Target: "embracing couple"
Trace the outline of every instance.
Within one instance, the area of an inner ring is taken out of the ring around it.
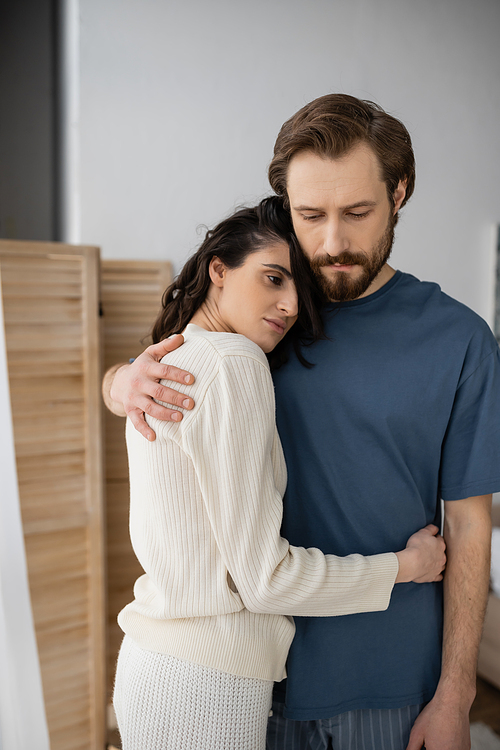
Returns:
[[[126,414],[131,490],[130,529],[134,550],[146,573],[135,582],[134,599],[118,616],[125,635],[118,662],[114,701],[124,750],[238,750],[375,750],[469,750],[468,713],[475,694],[475,667],[488,588],[491,494],[500,490],[500,353],[490,329],[477,315],[430,284],[388,265],[398,214],[414,191],[415,167],[410,136],[403,124],[373,103],[334,93],[309,103],[286,122],[279,133],[268,174],[275,195],[222,221],[212,230],[167,291],[153,331],[153,344],[130,365],[116,366],[107,373],[103,387],[106,403],[115,413]]]

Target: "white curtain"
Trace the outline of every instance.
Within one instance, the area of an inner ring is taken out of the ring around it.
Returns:
[[[19,501],[7,368],[2,301],[0,293],[0,750],[49,750],[49,741],[37,648],[32,615]]]

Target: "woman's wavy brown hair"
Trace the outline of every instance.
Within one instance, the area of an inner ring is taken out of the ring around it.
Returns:
[[[301,352],[302,347],[324,337],[322,321],[319,311],[321,300],[310,267],[301,250],[294,234],[289,212],[284,208],[282,200],[274,195],[264,199],[257,207],[242,208],[209,231],[200,247],[188,260],[175,280],[165,291],[162,298],[162,307],[152,330],[153,343],[157,343],[175,333],[182,332],[195,313],[206,299],[210,285],[209,264],[214,256],[218,257],[227,268],[234,269],[242,266],[248,255],[263,249],[268,245],[279,241],[287,243],[290,251],[291,272],[296,286],[299,300],[299,314],[297,322],[288,334],[268,356],[271,367],[275,368],[286,362],[289,345],[292,344],[301,363],[311,367]]]

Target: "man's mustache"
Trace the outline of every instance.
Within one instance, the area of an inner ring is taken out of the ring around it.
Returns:
[[[365,255],[361,253],[351,253],[346,251],[336,256],[332,256],[327,253],[325,255],[314,258],[311,263],[312,267],[317,269],[335,264],[344,265],[359,265],[363,266],[367,264],[367,259]]]

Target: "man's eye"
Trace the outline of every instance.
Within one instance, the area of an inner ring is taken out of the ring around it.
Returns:
[[[320,218],[320,215],[303,215],[302,218],[306,221],[313,221]]]
[[[360,219],[364,218],[369,215],[370,212],[368,211],[360,213],[349,212],[348,215],[355,219]]]

